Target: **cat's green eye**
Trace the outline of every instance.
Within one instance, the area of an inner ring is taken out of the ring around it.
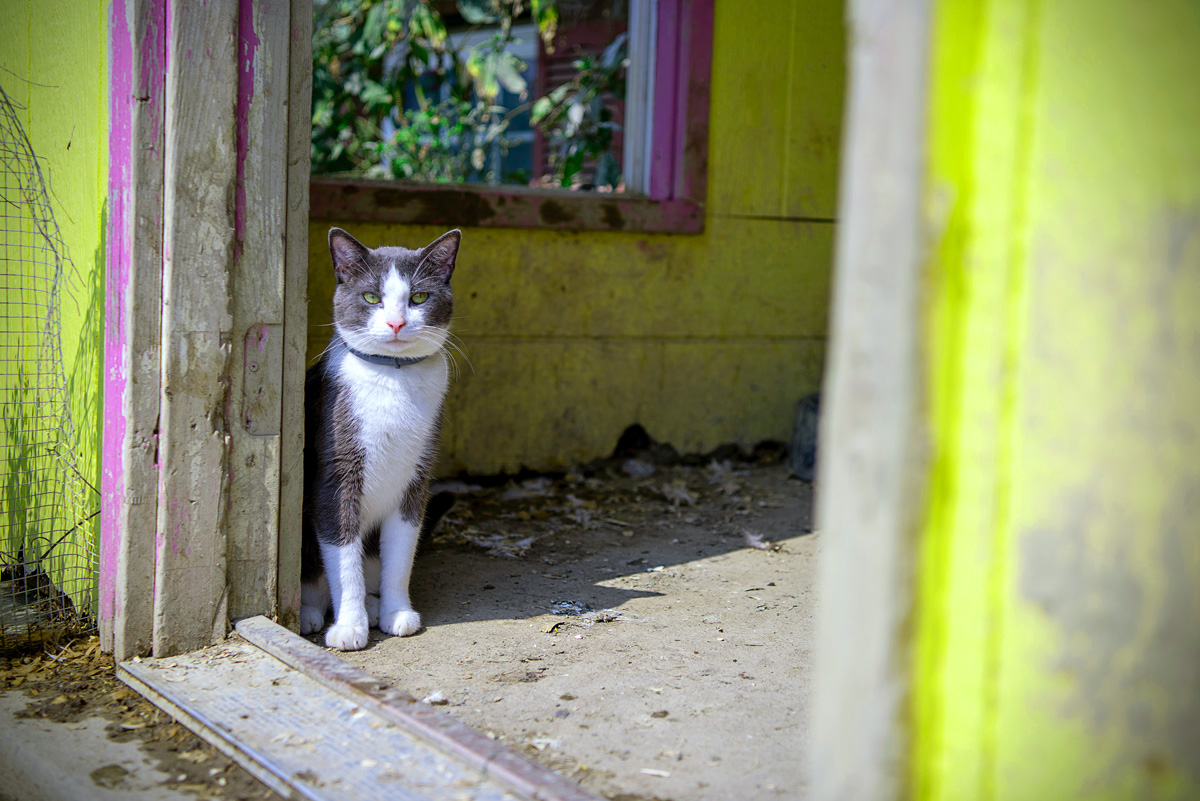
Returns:
[[[424,303],[428,298],[428,293],[424,292],[416,292],[411,295],[410,299],[412,304],[417,305]]]
[[[367,292],[363,294],[364,300],[371,304],[377,304],[381,302],[381,297],[377,294],[371,292]]]

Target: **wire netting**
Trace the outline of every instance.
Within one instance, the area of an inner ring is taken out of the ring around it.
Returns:
[[[98,552],[93,531],[99,508],[99,494],[80,471],[79,445],[72,419],[61,341],[61,306],[64,276],[70,263],[50,202],[43,171],[19,118],[22,110],[0,87],[0,403],[3,407],[3,428],[0,432],[0,456],[5,464],[0,499],[0,651],[21,650],[95,628],[98,569]]]

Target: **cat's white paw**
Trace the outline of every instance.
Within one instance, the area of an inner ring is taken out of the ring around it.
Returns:
[[[342,651],[359,650],[365,647],[368,642],[368,628],[364,626],[356,626],[336,623],[327,630],[325,641],[327,647],[335,648]]]
[[[313,606],[306,606],[302,605],[300,609],[300,634],[307,635],[318,631],[323,627],[325,620],[325,615],[323,611],[317,607]]]
[[[374,627],[378,625],[380,617],[380,599],[378,595],[373,594],[369,594],[365,597],[364,601],[369,627]]]
[[[379,621],[379,627],[383,632],[397,636],[408,636],[416,633],[421,627],[420,614],[410,609],[402,609],[388,612],[382,612]]]

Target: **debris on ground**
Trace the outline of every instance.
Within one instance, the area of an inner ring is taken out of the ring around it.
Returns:
[[[762,535],[745,528],[743,534],[746,543],[749,547],[761,550],[772,551],[776,551],[782,547],[767,540]]]
[[[17,716],[70,724],[95,716],[109,721],[106,736],[118,742],[139,742],[143,751],[157,763],[159,771],[176,778],[176,786],[194,793],[198,799],[236,799],[248,801],[277,801],[280,797],[231,760],[179,724],[117,679],[113,659],[100,651],[99,639],[94,636],[48,647],[42,653],[0,660],[0,691],[26,694],[29,705]]]
[[[611,609],[596,610],[586,603],[573,600],[560,600],[551,602],[550,609],[551,614],[565,617],[566,619],[552,622],[542,627],[542,632],[551,633],[560,627],[568,624],[589,627],[599,623],[613,622],[623,618],[621,613]]]
[[[752,467],[780,464],[788,453],[784,444],[764,441],[749,451],[733,445],[722,446],[707,454],[680,455],[673,447],[654,442],[641,426],[632,426],[622,436],[612,457],[571,467],[566,473],[518,477],[468,477],[435,483],[433,490],[458,494],[458,502],[446,514],[436,535],[439,545],[457,545],[496,556],[521,559],[540,549],[538,544],[548,538],[561,538],[573,532],[617,533],[626,538],[649,526],[662,526],[665,515],[698,526],[743,541],[749,547],[774,551],[772,543],[745,535],[743,523],[765,509],[778,508],[783,496],[749,488],[746,481]],[[621,516],[604,511],[621,508]],[[699,514],[688,511],[703,508]]]
[[[439,706],[446,705],[450,702],[448,700],[442,691],[437,690],[422,699],[422,703],[434,706]]]

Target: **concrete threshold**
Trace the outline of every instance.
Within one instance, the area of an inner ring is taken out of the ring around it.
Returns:
[[[72,723],[60,723],[37,718],[17,717],[31,700],[17,690],[0,694],[0,801],[122,801],[176,801],[196,798],[195,793],[173,786],[173,777],[157,769],[157,763],[135,742],[116,742],[106,735],[109,719],[95,717]]]
[[[392,688],[323,649],[261,617],[240,621],[235,628],[242,638],[178,657],[120,662],[117,677],[284,796],[321,800],[403,799],[481,801],[524,799],[543,801],[598,801],[597,797],[555,773],[510,750],[445,713]]]

